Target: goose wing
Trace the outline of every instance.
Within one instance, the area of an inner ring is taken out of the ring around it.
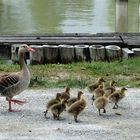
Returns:
[[[5,90],[13,86],[13,87],[19,83],[20,82],[19,78],[20,79],[18,74],[4,74],[0,76],[0,93],[4,92]]]

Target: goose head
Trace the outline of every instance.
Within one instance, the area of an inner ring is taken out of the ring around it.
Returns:
[[[23,53],[23,54],[27,52],[34,52],[35,50],[31,48],[26,44],[22,44],[19,48],[18,54]]]

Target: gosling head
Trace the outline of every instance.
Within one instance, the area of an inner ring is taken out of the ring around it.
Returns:
[[[68,102],[66,99],[62,99],[61,102],[61,103],[66,105]]]
[[[56,99],[60,99],[61,95],[61,93],[56,93]]]
[[[112,80],[110,82],[110,86],[114,86],[116,83],[116,81]]]
[[[102,78],[104,77],[99,77],[98,80],[99,83],[102,83],[106,81]]]
[[[80,98],[84,93],[82,91],[78,91],[78,96],[79,100]]]
[[[70,88],[69,87],[65,87],[65,92],[69,93],[70,92]]]
[[[123,92],[127,90],[125,87],[122,87],[121,90],[121,92]]]
[[[103,89],[103,84],[102,84],[98,86],[98,88]]]

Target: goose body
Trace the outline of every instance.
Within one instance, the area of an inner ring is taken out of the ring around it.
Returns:
[[[31,51],[35,51],[27,45],[25,44],[24,44],[20,46],[18,53],[19,58],[20,70],[19,72],[14,72],[8,73],[1,75],[0,76],[0,95],[6,97],[6,99],[9,103],[9,109],[7,109],[11,112],[15,110],[12,110],[11,106],[11,102],[13,102],[21,105],[25,103],[25,101],[15,100],[17,99],[12,99],[14,96],[19,94],[26,89],[27,89],[28,86],[30,82],[30,73],[28,69],[26,63],[25,65],[24,55],[25,53]]]

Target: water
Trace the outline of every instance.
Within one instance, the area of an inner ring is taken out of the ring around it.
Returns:
[[[0,34],[32,34],[65,33],[87,33],[108,32],[115,32],[115,0],[39,0],[41,1],[35,0],[0,0]],[[139,32],[140,28],[140,20],[139,10],[140,0],[129,0],[128,7],[128,32]]]

